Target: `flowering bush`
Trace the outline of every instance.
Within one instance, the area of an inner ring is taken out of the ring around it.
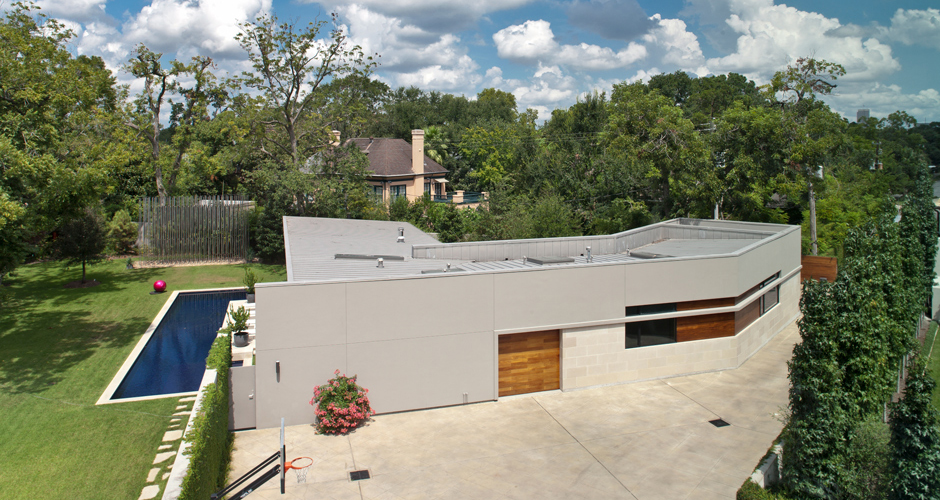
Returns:
[[[340,374],[338,368],[334,373],[336,377],[329,380],[327,384],[314,388],[314,397],[310,400],[310,404],[316,407],[316,425],[318,432],[325,434],[345,434],[355,428],[363,421],[374,414],[367,396],[368,390],[356,385],[356,376],[350,377]]]

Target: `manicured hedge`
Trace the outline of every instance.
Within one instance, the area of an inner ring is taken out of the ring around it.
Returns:
[[[835,283],[804,282],[801,300],[800,341],[789,364],[790,391],[788,423],[783,433],[783,485],[790,495],[799,498],[882,498],[892,480],[884,458],[891,453],[884,438],[884,425],[879,423],[895,389],[901,364],[915,350],[917,329],[931,293],[937,244],[936,223],[933,212],[931,179],[920,171],[914,190],[902,199],[900,221],[894,200],[886,200],[883,214],[850,230],[845,239],[844,254]],[[903,444],[896,439],[891,445],[896,449]]]
[[[782,494],[769,491],[762,488],[749,478],[745,482],[737,492],[736,496],[736,500],[788,500],[788,497]]]
[[[231,353],[229,336],[225,335],[216,339],[206,360],[207,368],[217,369],[217,381],[207,386],[200,410],[196,416],[191,430],[186,439],[192,443],[188,453],[190,457],[189,469],[182,483],[180,500],[203,500],[224,487],[231,454],[232,436],[228,429],[229,419],[229,370],[231,366]]]

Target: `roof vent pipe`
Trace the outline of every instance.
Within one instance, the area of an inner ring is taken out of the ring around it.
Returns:
[[[451,265],[452,264],[448,263],[446,265],[445,271],[450,271],[451,267]]]
[[[377,261],[377,268],[384,268],[384,259],[382,258],[378,258]]]
[[[524,255],[522,258],[522,262],[524,265],[527,264],[527,257]]]
[[[399,226],[398,231],[398,235],[397,242],[400,243],[404,243],[405,241],[404,232],[404,228]]]
[[[589,263],[593,262],[593,260],[590,246],[587,246],[586,249],[586,261]]]

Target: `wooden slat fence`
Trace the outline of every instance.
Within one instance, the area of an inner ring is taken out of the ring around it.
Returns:
[[[835,282],[838,269],[838,264],[837,259],[833,257],[811,256],[802,255],[801,258],[802,271],[801,269],[801,281],[808,279],[813,279],[818,280],[825,277],[829,282]]]
[[[138,245],[142,258],[153,264],[166,264],[170,265],[224,262],[245,262],[248,252],[248,216],[253,203],[238,195],[220,196],[194,196],[168,197],[162,205],[157,198],[142,198],[141,203]]]

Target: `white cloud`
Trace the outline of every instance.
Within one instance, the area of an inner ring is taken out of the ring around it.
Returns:
[[[239,33],[238,23],[254,19],[259,13],[270,10],[272,0],[205,0],[198,2],[186,0],[154,0],[151,4],[142,8],[138,14],[125,22],[122,28],[123,38],[130,43],[143,43],[154,51],[172,53],[187,47],[196,48],[199,53],[217,58],[230,58],[242,56],[242,51],[234,37]]]
[[[772,0],[734,0],[729,2],[731,12],[725,24],[737,35],[736,50],[727,56],[709,59],[706,66],[719,74],[731,71],[741,73],[758,81],[766,81],[777,71],[782,69],[800,57],[809,56],[841,64],[845,67],[847,74],[842,78],[846,81],[869,81],[881,78],[899,70],[901,65],[893,58],[890,47],[873,38],[865,39],[855,36],[834,36],[828,33],[842,26],[837,19],[828,18],[820,14],[803,11],[784,5],[773,5]]]
[[[909,45],[920,45],[940,49],[940,10],[936,9],[916,10],[910,10],[898,9],[893,16],[888,33],[890,39]]]
[[[634,75],[624,80],[627,83],[632,83],[639,82],[648,83],[652,77],[662,73],[662,71],[655,67],[648,70],[641,69]]]
[[[688,30],[685,22],[677,19],[662,19],[659,13],[650,18],[655,27],[650,32],[643,36],[643,40],[648,43],[648,48],[650,52],[650,60],[659,61],[667,65],[673,65],[682,70],[694,72],[699,76],[704,76],[709,73],[696,35]]]
[[[381,54],[379,70],[392,86],[407,86],[414,85],[426,90],[465,91],[473,94],[473,89],[482,79],[478,73],[479,65],[468,56],[466,47],[462,45],[459,37],[451,34],[435,34],[397,18],[387,16],[358,5],[346,6],[337,10],[348,23],[351,42],[360,46],[366,54]]]
[[[885,117],[892,112],[903,110],[921,121],[930,121],[937,120],[940,115],[940,92],[934,89],[926,89],[913,94],[905,93],[899,85],[883,85],[879,83],[872,83],[857,86],[849,92],[842,92],[826,97],[827,103],[845,117],[854,121],[856,110],[861,108],[870,109],[873,117]]]
[[[556,42],[549,22],[542,20],[530,20],[521,25],[512,25],[497,32],[493,36],[499,57],[523,64],[557,64],[572,68],[586,70],[607,70],[629,66],[646,57],[647,53],[644,46],[632,42],[625,48],[616,52],[609,48],[583,43],[576,45],[563,45]]]
[[[850,37],[874,37],[887,42],[895,41],[907,45],[919,45],[934,48],[940,50],[940,9],[914,10],[898,9],[891,20],[891,25],[886,27],[874,22],[868,26],[861,26],[853,24],[844,25],[832,30],[828,34],[833,36]]]
[[[445,67],[441,65],[434,65],[420,69],[410,73],[399,73],[396,77],[397,83],[402,86],[416,86],[424,90],[444,90],[459,93],[472,93],[482,78],[477,74],[478,64],[466,55],[460,57],[456,64]]]
[[[112,18],[105,13],[105,9],[107,0],[41,0],[36,3],[46,15],[57,18],[64,18],[79,23],[96,22],[115,22]]]
[[[438,0],[334,0],[330,3],[319,0],[302,0],[303,3],[320,3],[328,7],[328,11],[346,8],[359,7],[389,17],[399,18],[405,24],[417,26],[426,31],[436,33],[444,33],[462,30],[471,26],[489,13],[521,7],[533,0],[486,0],[442,2]]]
[[[495,88],[499,89],[520,87],[524,85],[522,81],[517,79],[505,79],[501,68],[494,66],[487,70],[484,76],[483,85],[484,88]]]
[[[524,85],[514,88],[512,92],[516,98],[519,110],[531,107],[535,109],[543,109],[554,108],[563,103],[570,103],[578,96],[579,81],[570,75],[565,75],[559,67],[555,66],[544,67],[540,65],[533,75],[532,79]],[[540,111],[540,116],[546,117]]]

